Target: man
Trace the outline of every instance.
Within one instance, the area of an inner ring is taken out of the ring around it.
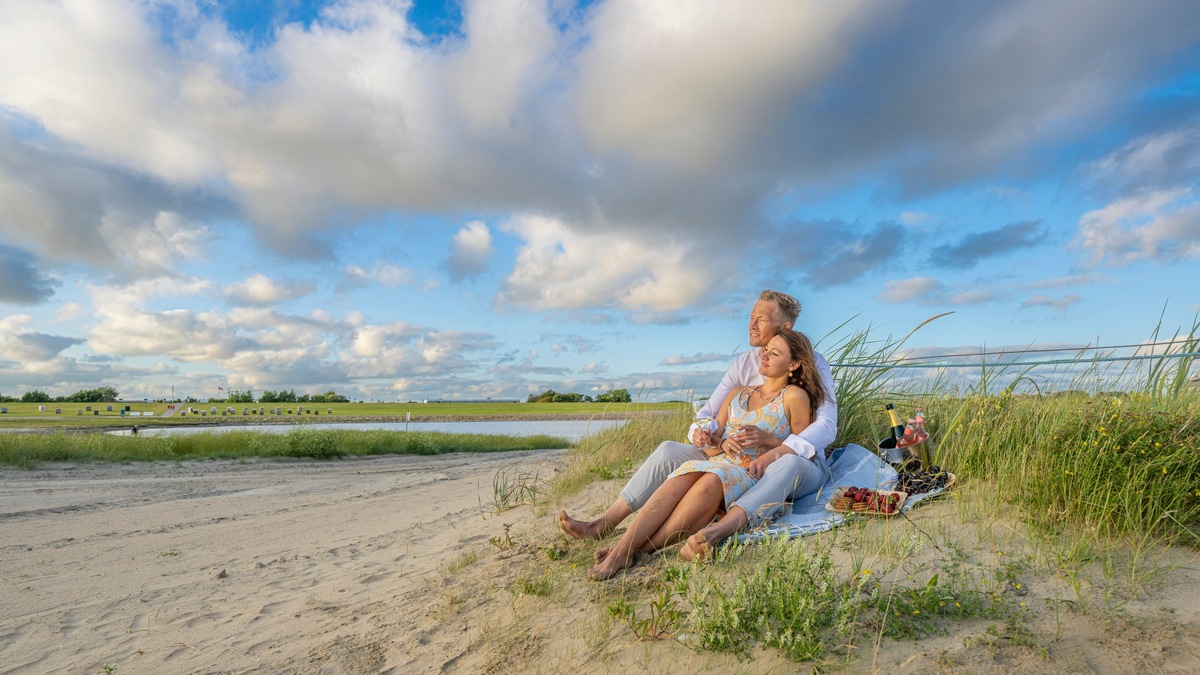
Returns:
[[[828,472],[823,449],[834,440],[837,431],[835,390],[828,361],[821,354],[815,353],[818,370],[829,396],[818,408],[816,419],[804,430],[781,441],[755,426],[745,425],[731,437],[744,447],[767,446],[774,449],[762,455],[751,465],[750,472],[759,481],[730,507],[722,519],[691,539],[681,552],[686,557],[705,554],[709,548],[741,528],[757,525],[780,510],[788,499],[815,489],[812,485],[818,471],[826,477]],[[564,510],[559,513],[560,528],[572,537],[598,539],[608,534],[626,518],[641,507],[674,470],[686,461],[708,459],[697,446],[709,445],[715,422],[708,430],[692,426],[688,434],[695,445],[668,441],[661,444],[641,466],[606,512],[592,521],[574,520]],[[800,312],[800,303],[790,295],[765,289],[751,311],[748,328],[751,349],[736,358],[698,415],[714,417],[730,392],[739,387],[763,384],[758,369],[761,349],[783,328],[791,328]]]

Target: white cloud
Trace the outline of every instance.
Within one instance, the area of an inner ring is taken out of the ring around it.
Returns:
[[[524,0],[469,0],[464,8],[465,31],[469,38],[463,52],[452,57],[449,69],[452,90],[461,112],[472,129],[489,128],[507,129],[517,116],[528,92],[545,74],[541,72],[547,66],[547,57],[555,47],[557,37],[546,16],[547,3]]]
[[[1186,260],[1200,257],[1200,201],[1193,200],[1191,191],[1186,189],[1156,191],[1136,197],[1118,200],[1102,208],[1085,213],[1079,220],[1078,233],[1072,245],[1092,253],[1092,263],[1097,264],[1106,259],[1110,265],[1120,266],[1143,260],[1170,261]]]
[[[935,279],[927,277],[915,277],[907,279],[887,281],[884,291],[877,295],[875,299],[889,303],[910,303],[927,304],[932,297],[940,297],[945,291],[944,285]]]
[[[669,312],[689,306],[700,298],[712,282],[710,270],[688,259],[684,248],[667,242],[642,239],[619,233],[579,233],[559,220],[541,216],[528,216],[508,222],[503,229],[523,237],[525,244],[518,252],[514,268],[498,297],[500,303],[536,310],[573,310],[591,307],[614,307],[631,311]]]
[[[1188,120],[1185,127],[1144,135],[1131,140],[1122,146],[1093,163],[1090,168],[1099,180],[1118,184],[1135,185],[1147,182],[1151,184],[1188,184],[1200,171],[1200,129],[1195,128],[1195,120]]]
[[[919,211],[905,211],[900,214],[898,219],[901,224],[912,226],[922,225],[932,220],[932,216],[927,213]]]
[[[26,368],[33,366],[33,362],[45,362],[55,360],[63,350],[83,342],[81,339],[45,334],[29,328],[31,317],[27,315],[13,315],[0,318],[0,354],[5,358],[11,358],[23,363]]]
[[[312,293],[316,286],[311,282],[289,280],[279,283],[262,274],[258,273],[242,281],[227,287],[222,293],[223,297],[235,304],[260,306],[276,304],[296,299]]]
[[[206,137],[192,133],[183,122],[194,114],[178,87],[186,78],[186,69],[169,53],[145,19],[142,3],[101,0],[94,2],[52,3],[6,3],[4,40],[0,40],[0,102],[31,114],[50,132],[63,139],[90,148],[133,168],[144,169],[172,181],[200,180],[220,167]]]
[[[1005,293],[1000,291],[989,289],[971,290],[953,294],[945,301],[952,305],[970,305],[987,303],[1005,299],[1009,296]]]
[[[166,274],[177,262],[204,259],[204,241],[212,236],[209,228],[203,225],[187,222],[180,213],[159,211],[149,223],[129,219],[121,214],[110,212],[102,218],[99,232],[109,246],[131,269]]]
[[[581,368],[581,372],[591,374],[601,374],[608,371],[609,367],[606,361],[593,361],[586,364]]]
[[[714,170],[751,135],[774,107],[763,102],[777,103],[817,83],[849,52],[848,32],[865,16],[860,2],[813,4],[784,1],[756,3],[755,11],[746,11],[740,4],[684,0],[668,3],[644,2],[640,0],[611,0],[598,6],[590,27],[590,38],[578,59],[577,101],[582,130],[592,147],[603,153],[617,153],[697,171]]]
[[[727,362],[730,358],[730,354],[708,353],[696,353],[691,355],[671,356],[660,361],[659,365],[675,366],[694,365],[703,363],[722,362]]]
[[[350,285],[362,285],[369,282],[378,283],[388,288],[392,288],[402,285],[415,285],[416,281],[410,268],[396,266],[389,263],[380,262],[367,269],[357,265],[348,265],[344,271],[344,283]]]
[[[1100,274],[1090,273],[1083,273],[1063,276],[1045,279],[1023,285],[1025,289],[1032,290],[1096,284],[1113,282],[1112,278]]]
[[[480,221],[471,221],[452,237],[452,254],[445,264],[452,277],[460,279],[480,274],[487,269],[487,261],[493,252],[492,235],[486,224]]]
[[[1068,294],[1063,296],[1057,297],[1046,295],[1033,295],[1028,297],[1022,301],[1020,307],[1024,309],[1035,307],[1046,307],[1061,311],[1082,300],[1078,294]]]

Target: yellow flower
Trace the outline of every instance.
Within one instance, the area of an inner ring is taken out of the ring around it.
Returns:
[[[1016,583],[1015,586],[1015,588],[1020,589],[1022,588],[1022,585],[1020,583]]]
[[[961,603],[957,602],[955,604],[956,607],[961,608]]]
[[[1021,607],[1025,607],[1026,605],[1027,604],[1023,601],[1021,601],[1020,604]]]
[[[1166,475],[1167,473],[1168,472],[1166,467],[1163,467],[1162,471],[1163,475]]]
[[[1156,441],[1154,444],[1155,449],[1156,448],[1160,448],[1162,447],[1161,443]]]
[[[872,574],[872,570],[870,569],[865,569],[860,573],[864,576],[868,576]]]
[[[913,615],[915,616],[920,614],[921,613],[920,610],[914,610]]]
[[[1069,476],[1074,475],[1074,473],[1069,470],[1064,470],[1064,473]]]

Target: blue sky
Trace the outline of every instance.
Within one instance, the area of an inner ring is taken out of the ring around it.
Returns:
[[[805,304],[798,326],[818,340],[837,327],[899,337],[935,313],[955,312],[921,329],[907,344],[913,354],[1144,343],[1161,316],[1168,332],[1192,326],[1200,302],[1200,5],[1193,2],[759,2],[751,13],[740,3],[684,1],[248,2],[79,0],[9,3],[0,11],[0,394],[116,386],[125,397],[212,396],[218,389],[336,391],[364,400],[519,399],[548,388],[594,394],[625,387],[653,401],[708,390],[745,341],[746,312],[761,288],[788,290]]]

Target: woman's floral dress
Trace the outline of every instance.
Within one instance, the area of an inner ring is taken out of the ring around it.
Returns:
[[[688,460],[672,473],[670,477],[696,472],[705,472],[717,475],[722,481],[726,509],[757,482],[748,472],[748,468],[761,452],[761,447],[746,448],[744,455],[732,456],[724,452],[707,460]],[[784,407],[783,394],[791,384],[781,389],[773,399],[762,407],[755,410],[746,410],[751,390],[747,388],[731,401],[728,420],[722,437],[727,437],[744,425],[754,425],[781,439],[791,434],[791,426]]]

